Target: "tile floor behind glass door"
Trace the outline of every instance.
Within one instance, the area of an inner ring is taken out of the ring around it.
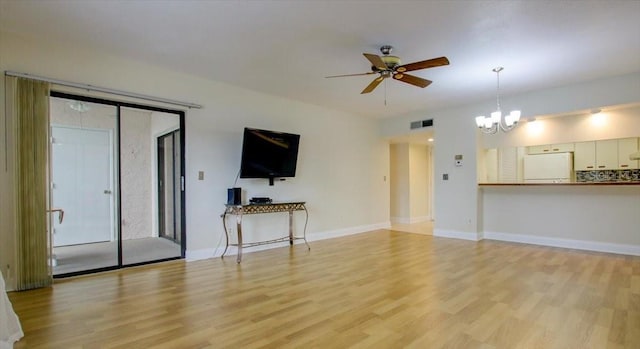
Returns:
[[[54,252],[56,259],[56,264],[53,269],[54,275],[59,275],[101,268],[117,266],[117,260],[114,260],[113,251],[117,251],[117,241],[105,242],[78,245],[55,247]],[[126,258],[127,264],[133,264],[163,259],[181,257],[180,245],[167,239],[158,237],[123,240],[123,258]]]

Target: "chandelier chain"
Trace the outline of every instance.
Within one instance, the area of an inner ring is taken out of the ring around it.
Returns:
[[[500,100],[500,78],[499,76],[500,72],[498,69],[497,74],[497,111],[501,111]]]
[[[500,72],[505,68],[501,67],[497,67],[492,70],[496,73],[497,78],[496,79],[497,83],[497,87],[496,91],[497,91],[496,97],[497,105],[497,111],[501,111],[500,98]]]

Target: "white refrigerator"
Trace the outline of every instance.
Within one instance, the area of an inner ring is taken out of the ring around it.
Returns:
[[[561,153],[537,154],[524,156],[524,183],[568,183],[573,181],[573,153],[569,152]]]

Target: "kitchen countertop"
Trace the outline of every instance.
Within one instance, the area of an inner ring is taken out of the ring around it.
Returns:
[[[478,186],[484,187],[487,186],[609,186],[632,185],[640,185],[640,181],[621,181],[617,182],[581,182],[559,183],[523,183],[519,182],[515,183],[478,183]]]

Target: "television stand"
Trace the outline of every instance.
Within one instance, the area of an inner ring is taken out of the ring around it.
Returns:
[[[283,203],[266,203],[243,205],[227,205],[222,216],[223,225],[226,239],[226,247],[220,258],[224,258],[229,246],[237,246],[238,250],[237,259],[237,263],[240,263],[242,259],[242,248],[289,241],[291,247],[295,240],[303,240],[309,250],[311,249],[306,239],[306,229],[308,221],[308,212],[304,202],[285,202]],[[242,229],[242,219],[243,215],[289,212],[289,227],[288,236],[286,236],[270,240],[254,242],[243,242]],[[293,215],[294,211],[305,211],[305,222],[302,236],[295,236],[293,232]],[[237,240],[236,244],[229,243],[229,236],[226,221],[228,215],[236,215]]]

